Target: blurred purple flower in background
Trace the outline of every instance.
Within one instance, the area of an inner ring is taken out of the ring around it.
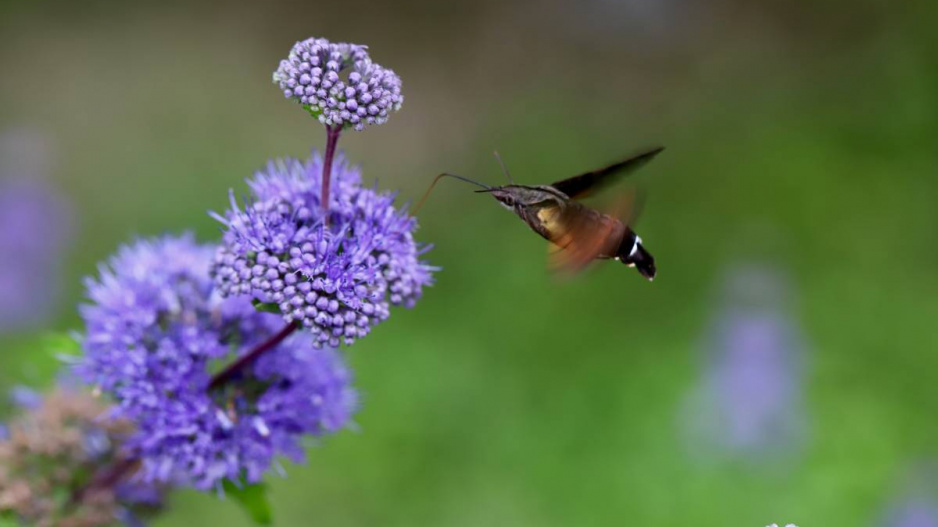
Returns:
[[[42,394],[31,388],[24,386],[14,386],[10,391],[9,398],[12,403],[17,407],[24,409],[34,409],[41,405],[42,401]]]
[[[911,497],[892,505],[885,519],[882,523],[882,527],[938,527],[938,505],[934,502],[921,497]]]
[[[0,252],[3,256],[0,260],[0,332],[12,331],[35,326],[54,314],[56,301],[60,288],[62,254],[69,238],[70,206],[52,187],[43,181],[48,175],[50,165],[48,144],[39,133],[23,130],[10,130],[0,136]]]
[[[227,383],[212,382],[220,362],[229,362],[262,343],[284,326],[280,316],[255,310],[246,296],[223,299],[214,293],[209,269],[216,246],[196,244],[191,235],[137,242],[121,249],[101,270],[99,278],[87,280],[88,294],[92,303],[81,307],[87,330],[83,345],[86,356],[77,368],[86,380],[114,398],[117,404],[112,416],[132,421],[139,431],[126,441],[132,456],[143,461],[143,479],[191,485],[204,490],[219,487],[224,479],[257,483],[279,454],[299,463],[304,457],[303,438],[333,433],[346,426],[357,406],[356,392],[350,387],[351,375],[339,353],[330,349],[317,349],[311,334],[298,332],[272,345],[270,351],[243,368]]]
[[[691,393],[685,407],[685,423],[693,451],[706,455],[723,454],[734,456],[768,457],[797,451],[804,439],[806,427],[802,396],[804,342],[788,312],[786,298],[787,283],[780,274],[769,268],[752,266],[731,269],[726,278],[718,312],[705,343],[703,373],[698,385]]]
[[[906,481],[895,491],[892,499],[888,502],[880,519],[875,525],[879,527],[938,527],[938,470],[938,464],[933,460],[924,460],[913,465],[905,477]]]

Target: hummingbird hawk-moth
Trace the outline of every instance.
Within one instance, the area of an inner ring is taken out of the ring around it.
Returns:
[[[437,182],[444,177],[453,177],[483,188],[475,192],[490,194],[506,208],[513,211],[533,230],[552,244],[554,261],[558,268],[569,271],[579,271],[595,259],[614,259],[634,268],[649,281],[655,278],[656,268],[654,259],[644,246],[642,240],[631,228],[638,207],[634,199],[629,203],[622,204],[610,214],[588,207],[578,200],[613,182],[618,178],[632,173],[660,153],[664,147],[658,147],[605,167],[546,185],[515,185],[503,163],[502,167],[510,183],[503,186],[489,186],[455,174],[443,173],[436,177],[414,211],[419,209]]]

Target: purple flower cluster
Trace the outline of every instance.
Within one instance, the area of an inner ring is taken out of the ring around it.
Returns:
[[[298,322],[310,330],[318,344],[339,345],[341,340],[348,344],[366,335],[373,326],[388,318],[390,305],[414,306],[424,286],[431,283],[433,269],[419,258],[425,250],[414,241],[413,234],[417,226],[416,219],[393,207],[394,195],[362,187],[360,171],[348,166],[340,156],[333,171],[332,207],[327,218],[320,205],[322,160],[316,153],[306,162],[290,159],[271,163],[248,182],[254,197],[242,210],[232,197],[230,210],[217,218],[227,226],[223,244],[216,256],[213,272],[218,290],[225,296],[249,295],[257,301],[276,307],[288,322]]]
[[[245,296],[223,299],[214,293],[209,270],[216,247],[196,244],[191,236],[137,242],[120,250],[101,270],[99,278],[86,281],[91,303],[81,308],[87,331],[83,344],[85,356],[77,368],[82,376],[115,399],[114,417],[132,420],[138,430],[126,443],[133,456],[142,460],[144,479],[193,485],[203,490],[219,486],[222,479],[258,481],[277,455],[285,455],[298,462],[302,457],[301,438],[334,432],[345,426],[356,407],[356,396],[350,385],[350,373],[335,350],[315,348],[311,335],[294,334],[240,372],[237,381],[209,390],[213,370],[276,333],[284,325],[278,316],[257,311]]]
[[[53,313],[60,286],[60,266],[63,252],[69,239],[69,203],[42,179],[48,175],[48,147],[41,136],[16,129],[0,135],[0,252],[3,256],[0,260],[0,332],[32,326],[46,319]]]
[[[352,127],[356,130],[363,130],[366,125],[383,124],[387,119],[390,112],[399,110],[403,101],[401,93],[401,80],[393,71],[372,62],[368,54],[366,46],[346,43],[333,43],[321,38],[311,38],[295,44],[273,75],[273,81],[279,85],[287,98],[293,98],[303,105],[325,125],[330,126]]]

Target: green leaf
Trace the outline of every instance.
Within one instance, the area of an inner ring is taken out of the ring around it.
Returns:
[[[256,299],[252,301],[252,305],[254,306],[257,311],[268,313],[281,314],[281,311],[278,305],[273,303],[263,303]]]
[[[42,348],[51,354],[58,357],[65,356],[77,356],[81,354],[81,345],[71,334],[65,333],[47,333],[41,337]]]
[[[225,493],[241,505],[256,524],[261,525],[272,525],[272,511],[267,496],[267,487],[265,483],[250,484],[242,483],[236,484],[226,479],[224,482],[224,487]]]
[[[0,527],[20,527],[20,522],[16,519],[15,514],[10,511],[4,511],[0,513]]]
[[[319,117],[323,112],[324,111],[320,108],[315,108],[311,105],[307,104],[302,106],[308,112],[315,118],[318,119]]]
[[[56,485],[51,492],[51,497],[58,510],[63,510],[67,508],[73,498],[73,491],[60,485]],[[1,523],[0,527],[2,527]]]

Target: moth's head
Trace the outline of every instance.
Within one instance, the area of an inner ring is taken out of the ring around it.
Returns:
[[[525,207],[543,201],[543,197],[540,192],[535,189],[513,185],[508,185],[500,187],[494,187],[491,189],[476,191],[482,193],[489,193],[503,206],[508,209],[514,211],[521,207]]]
[[[503,187],[499,187],[492,190],[490,193],[502,206],[509,210],[515,210],[515,208],[519,203],[519,197],[516,192],[509,188]]]

